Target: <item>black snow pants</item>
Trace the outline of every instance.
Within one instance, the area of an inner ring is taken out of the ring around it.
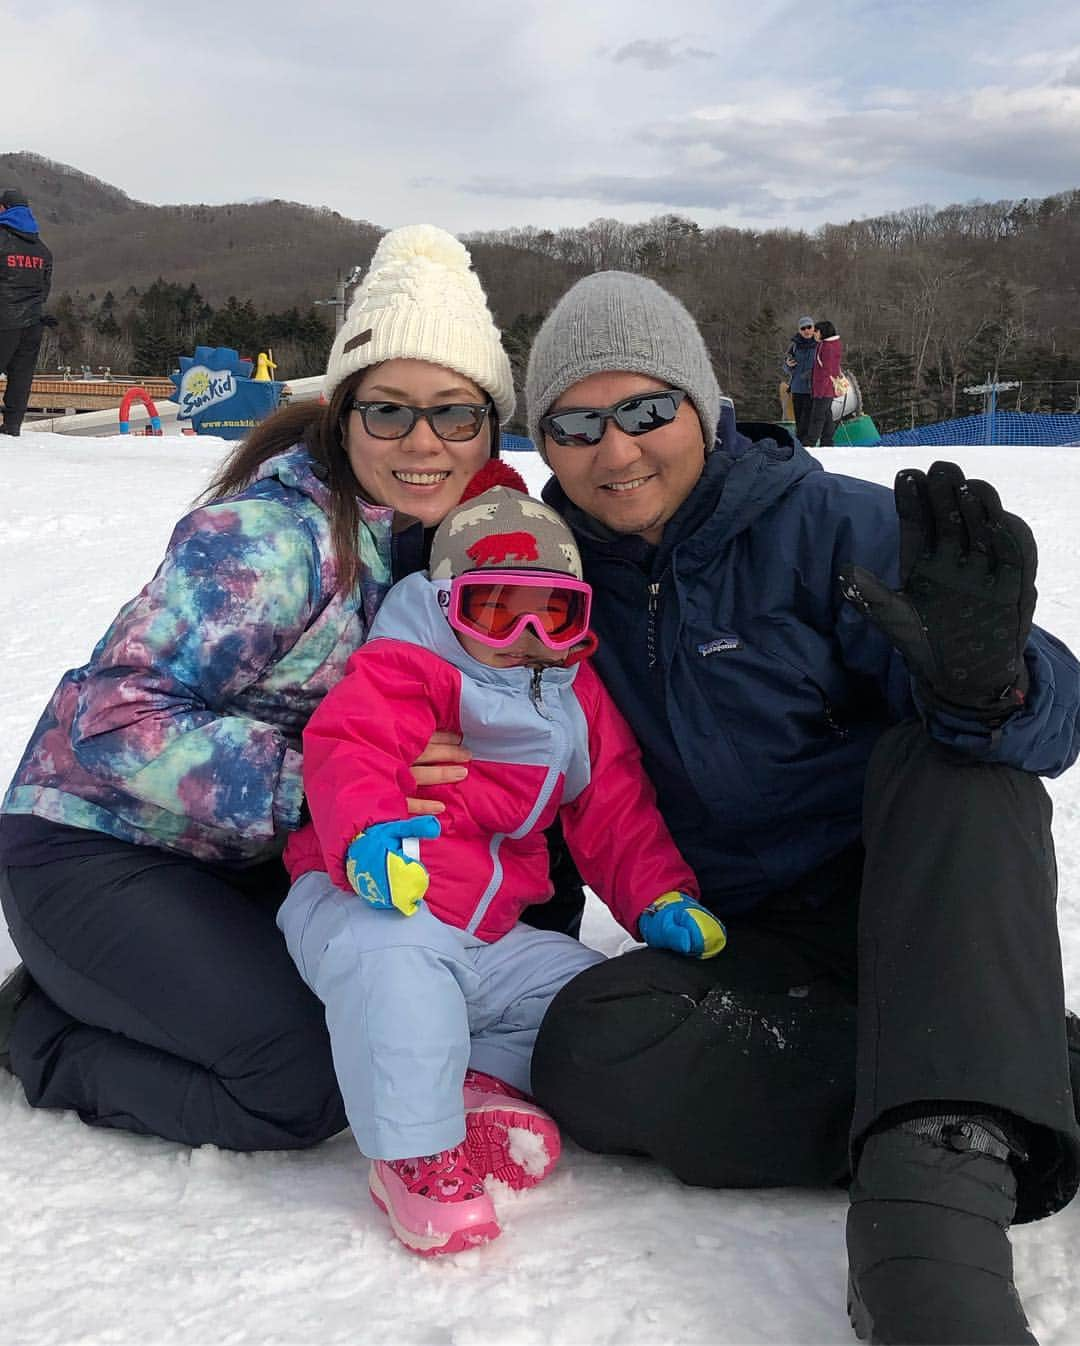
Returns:
[[[103,853],[0,870],[0,896],[14,943],[36,984],[16,1015],[10,1047],[11,1065],[33,1106],[76,1110],[84,1121],[196,1145],[207,1143],[239,1150],[295,1148],[327,1138],[348,1125],[334,1073],[322,1006],[300,979],[274,919],[288,888],[288,876],[277,859],[243,870],[227,870],[149,848],[103,839]]]
[[[44,328],[39,324],[22,328],[0,329],[0,373],[6,373],[7,381],[4,396],[3,416],[0,431],[15,436],[19,435],[29,398],[32,381]]]
[[[810,426],[810,421],[813,399],[811,393],[792,393],[792,399],[795,416],[795,425],[796,435],[800,442],[805,444],[810,442],[808,438]]]
[[[578,975],[556,998],[541,1028],[532,1066],[535,1095],[578,1143],[593,1151],[650,1155],[688,1183],[719,1187],[844,1184],[868,1130],[888,1114],[911,1115],[946,1101],[1023,1118],[1030,1157],[1022,1164],[1017,1220],[1034,1219],[1063,1207],[1077,1189],[1080,1140],[1070,1088],[1049,797],[1037,777],[1003,766],[980,764],[935,744],[918,723],[908,723],[884,733],[869,764],[864,803],[863,845],[755,911],[728,920],[728,948],[705,963],[650,949],[620,956]]]
[[[806,425],[806,437],[802,442],[809,447],[820,446],[825,447],[833,445],[836,426],[832,413],[833,399],[828,397],[813,397]]]
[[[36,984],[17,1013],[10,1046],[11,1064],[33,1106],[75,1110],[86,1123],[150,1134],[192,1145],[208,1143],[235,1150],[295,1148],[315,1144],[348,1125],[333,1068],[323,1006],[302,982],[274,920],[290,882],[278,860],[240,869],[205,864],[170,853],[97,836],[97,851],[34,865],[0,866],[0,898],[14,944]],[[530,913],[534,924],[576,935],[584,902],[579,880],[556,828],[549,837],[557,895]]]

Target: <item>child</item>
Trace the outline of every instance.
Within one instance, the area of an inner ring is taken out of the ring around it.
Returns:
[[[722,924],[695,901],[699,889],[657,811],[636,743],[590,665],[589,592],[571,532],[553,510],[501,485],[458,505],[442,522],[433,539],[430,572],[402,579],[385,598],[369,638],[313,716],[304,735],[304,777],[313,823],[291,837],[284,857],[294,883],[277,919],[303,977],[323,1001],[346,1111],[359,1147],[373,1159],[368,1186],[401,1241],[418,1254],[448,1253],[494,1238],[500,1231],[484,1179],[493,1175],[517,1190],[535,1184],[551,1169],[560,1151],[557,1127],[528,1097],[532,1047],[546,1007],[563,984],[602,957],[566,935],[520,924],[522,910],[551,896],[545,830],[558,815],[578,870],[629,931],[655,946],[706,959],[726,941]],[[442,816],[407,816],[406,798],[416,793],[409,767],[436,729],[459,733],[472,754],[467,780],[427,792],[446,804]]]

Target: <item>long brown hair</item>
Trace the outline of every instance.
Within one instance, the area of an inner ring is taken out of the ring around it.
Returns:
[[[326,482],[330,498],[327,510],[332,544],[343,591],[352,588],[359,578],[361,564],[358,543],[361,491],[344,449],[345,423],[355,388],[367,371],[366,367],[340,383],[328,404],[307,401],[279,409],[257,425],[226,460],[199,499],[208,503],[219,501],[245,488],[254,480],[263,462],[302,443],[314,459],[316,474]]]

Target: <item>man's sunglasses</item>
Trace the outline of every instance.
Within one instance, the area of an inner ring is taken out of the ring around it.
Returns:
[[[424,418],[441,441],[464,442],[474,439],[484,426],[490,408],[489,404],[449,404],[431,407],[419,407],[388,401],[364,401],[353,399],[348,406],[360,414],[365,431],[373,437],[384,440],[402,439],[412,431],[418,419]]]
[[[565,651],[587,637],[591,602],[591,588],[588,583],[563,575],[546,572],[474,571],[455,577],[451,583],[448,618],[454,629],[496,649],[507,649],[529,626],[545,645],[555,651]]]
[[[550,413],[539,420],[540,429],[558,445],[595,446],[603,437],[609,420],[613,420],[626,435],[637,436],[671,424],[687,394],[684,390],[673,389],[636,395],[606,408],[589,408],[569,409]]]

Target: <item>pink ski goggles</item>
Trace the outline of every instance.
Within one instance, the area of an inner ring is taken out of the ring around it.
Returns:
[[[588,636],[592,592],[589,583],[549,571],[474,571],[455,577],[451,583],[448,618],[453,629],[496,649],[508,648],[528,627],[549,649],[565,652]]]

